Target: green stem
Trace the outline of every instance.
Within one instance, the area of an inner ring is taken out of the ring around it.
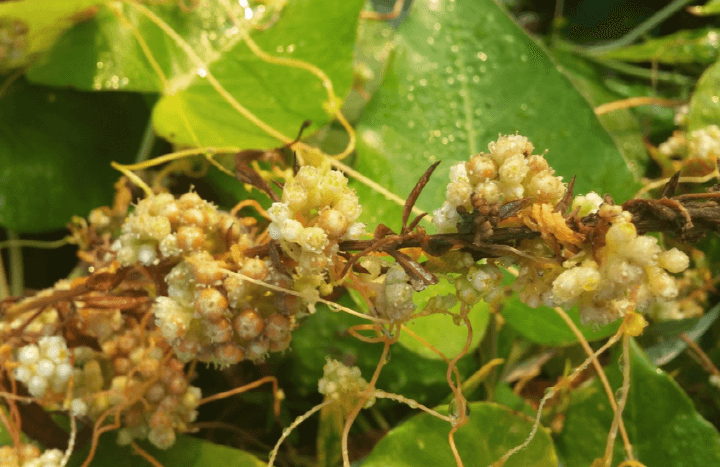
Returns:
[[[24,292],[23,265],[22,247],[14,243],[9,246],[10,258],[10,291],[13,296],[21,297]],[[21,239],[19,235],[15,230],[8,229],[7,234],[8,240],[12,241]]]
[[[639,38],[653,29],[693,0],[674,0],[642,23],[623,36],[615,40],[597,46],[586,48],[587,52],[593,55],[600,55],[609,51],[630,45]]]

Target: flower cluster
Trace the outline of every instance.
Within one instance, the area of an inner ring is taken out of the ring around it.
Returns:
[[[140,201],[122,226],[123,234],[113,243],[113,248],[117,253],[117,258],[121,265],[128,266],[138,262],[147,266],[157,264],[163,259],[201,251],[216,253],[226,251],[231,244],[239,239],[244,230],[235,218],[229,214],[218,211],[216,207],[193,192],[182,195],[177,201],[171,194],[165,193],[152,196]]]
[[[295,316],[301,308],[301,303],[294,296],[277,292],[271,292],[265,287],[254,284],[236,275],[225,276],[218,268],[220,264],[205,252],[192,255],[175,266],[165,278],[168,285],[168,296],[158,297],[153,307],[153,311],[162,334],[182,361],[196,359],[221,365],[234,364],[244,359],[255,360],[263,359],[269,351],[281,351],[287,348],[291,339],[291,332],[295,325]],[[285,288],[292,288],[292,282],[287,276],[281,273],[267,260],[238,256],[237,272],[252,279]]]
[[[29,344],[17,350],[17,360],[19,365],[15,370],[14,375],[17,380],[25,384],[33,397],[43,398],[48,390],[55,393],[63,393],[66,389],[73,372],[73,367],[70,362],[70,355],[65,340],[58,336],[42,337],[37,344]]]
[[[30,444],[24,444],[20,449],[19,455],[12,446],[4,446],[0,447],[0,467],[59,467],[64,456],[63,452],[57,449],[49,449],[42,453],[38,447]]]
[[[715,170],[717,160],[720,156],[720,128],[716,125],[711,125],[691,132],[676,131],[669,139],[658,146],[657,150],[661,158],[674,159],[680,160],[671,162],[674,170],[684,169],[684,173],[688,175],[704,175]]]
[[[360,395],[367,388],[368,384],[366,380],[362,377],[359,367],[349,367],[338,361],[327,357],[323,370],[323,377],[319,380],[318,387],[319,392],[329,398],[339,401],[345,408],[353,408]],[[369,397],[364,405],[365,409],[371,407],[375,402],[375,397]]]
[[[302,166],[297,174],[285,183],[281,202],[275,202],[267,212],[272,221],[269,227],[268,232],[271,238],[280,242],[282,249],[295,263],[296,289],[308,291],[308,296],[312,295],[310,291],[318,289],[323,295],[332,292],[332,280],[326,278],[325,272],[332,268],[340,240],[352,240],[361,238],[364,233],[365,225],[356,221],[362,210],[355,192],[347,187],[347,179],[342,172],[331,169],[329,162],[325,161],[317,168],[311,165]]]
[[[521,260],[520,273],[514,287],[521,290],[520,298],[533,307],[539,304],[568,308],[578,304],[582,322],[607,323],[625,315],[630,310],[646,311],[657,300],[672,300],[678,295],[678,289],[674,277],[667,273],[679,273],[686,269],[689,263],[688,256],[675,248],[666,251],[661,248],[655,238],[647,235],[638,235],[629,213],[616,206],[604,204],[599,208],[597,215],[611,224],[604,237],[605,245],[593,251],[587,246],[564,261],[562,265],[547,263],[539,265],[533,260]]]
[[[186,432],[189,424],[197,417],[196,409],[201,397],[200,389],[189,385],[181,362],[175,358],[163,359],[163,350],[159,347],[137,347],[129,349],[131,343],[137,344],[137,337],[130,333],[126,333],[117,340],[104,346],[104,353],[111,356],[116,375],[110,383],[111,390],[108,402],[112,406],[123,405],[128,407],[122,411],[123,427],[118,432],[118,444],[129,444],[134,438],[147,439],[158,448],[166,449],[174,444],[177,432]]]
[[[481,153],[472,157],[468,162],[455,165],[450,170],[450,182],[447,187],[446,200],[442,207],[434,212],[433,220],[439,233],[456,232],[460,217],[457,209],[461,206],[472,212],[471,195],[476,194],[488,204],[498,204],[529,197],[533,202],[555,204],[565,192],[565,186],[562,182],[562,178],[554,176],[554,172],[542,155],[533,155],[534,146],[526,137],[519,135],[501,135],[496,142],[491,142],[488,146],[490,153]]]

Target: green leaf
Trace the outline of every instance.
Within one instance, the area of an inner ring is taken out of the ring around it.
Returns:
[[[638,187],[622,157],[594,114],[593,110],[548,57],[492,0],[420,0],[395,35],[395,53],[382,86],[363,113],[358,129],[358,170],[399,196],[407,197],[417,180],[430,164],[439,159],[444,160],[418,200],[417,207],[430,211],[440,207],[444,198],[450,166],[484,150],[501,133],[519,132],[529,137],[541,154],[547,147],[550,164],[567,180],[577,174],[576,193],[594,190],[608,192],[618,199],[629,198]],[[401,208],[365,186],[355,185],[361,201],[372,208],[363,213],[363,221],[373,226],[382,220],[399,217]]]
[[[306,70],[264,62],[250,51],[245,42],[240,42],[210,67],[210,71],[234,99],[263,121],[287,136],[294,137],[304,120],[311,119],[316,129],[330,119],[323,106],[327,101],[327,93],[322,81]],[[342,97],[349,89],[352,76],[351,64],[358,17],[364,1],[309,0],[302,2],[290,2],[275,25],[270,29],[253,37],[261,49],[274,56],[301,60],[316,66],[324,72],[332,82],[337,96]],[[158,133],[176,145],[264,147],[276,147],[277,141],[239,113],[215,91],[205,78],[176,94],[163,96],[154,111],[153,120]]]
[[[633,109],[618,109],[597,117],[629,164],[630,169],[637,178],[644,175],[648,159],[648,153],[645,147],[645,140],[649,126],[655,131],[672,131],[664,127],[674,128],[673,118],[674,114],[673,109],[653,106]],[[563,73],[568,77],[575,87],[593,107],[631,97],[642,96],[657,96],[658,92],[649,84],[619,79],[608,75],[605,69],[574,53],[556,49],[552,51],[554,59],[561,65]],[[677,95],[667,96],[659,96],[677,98]]]
[[[651,347],[645,349],[648,356],[655,365],[661,366],[667,364],[680,354],[687,348],[687,343],[678,335],[684,331],[690,339],[697,341],[707,331],[720,315],[720,306],[716,306],[698,319],[688,319],[677,321],[662,322],[657,324],[652,325],[645,330],[642,337],[644,338],[650,334],[655,334],[657,343]]]
[[[620,60],[630,62],[654,62],[667,64],[698,63],[707,65],[717,60],[720,47],[720,30],[712,28],[700,28],[702,29],[684,30],[658,38],[649,39],[640,44],[632,45],[613,50],[603,54],[601,58]]]
[[[720,120],[720,101],[719,97],[720,83],[720,62],[719,60],[705,70],[698,81],[690,103],[690,110],[688,116],[688,129],[692,131],[700,129],[710,125],[717,125]]]
[[[352,326],[368,322],[343,312],[332,312],[324,306],[318,306],[318,311],[303,321],[299,329],[293,332],[292,351],[290,357],[293,361],[292,369],[295,373],[291,379],[302,394],[316,394],[318,381],[322,376],[322,370],[327,357],[360,367],[364,376],[369,379],[378,363],[382,352],[382,344],[372,344],[361,341],[348,334],[347,329]],[[390,350],[390,358],[380,374],[377,387],[389,392],[398,393],[415,399],[421,403],[439,403],[450,391],[446,378],[447,364],[442,361],[425,358],[395,343]],[[463,378],[469,376],[477,367],[471,355],[461,359],[457,365]],[[353,307],[352,299],[345,297],[339,302],[346,306]]]
[[[47,54],[30,68],[27,78],[38,83],[59,86],[68,86],[83,90],[118,89],[130,91],[174,93],[188,86],[197,76],[198,67],[176,43],[162,30],[133,5],[119,3],[111,8],[104,7],[90,20],[79,24],[67,32]],[[250,22],[242,22],[239,27],[235,27],[222,2],[201,2],[191,10],[183,11],[176,2],[168,2],[164,5],[147,5],[148,9],[175,31],[193,50],[206,65],[212,63],[239,41],[244,32],[239,28],[250,28]],[[166,79],[166,87],[144,51],[137,36],[141,37]]]
[[[263,467],[267,465],[247,452],[216,444],[185,435],[181,435],[169,450],[161,450],[142,442],[142,448],[162,464],[168,467],[202,467],[206,466],[221,467]],[[137,455],[133,454],[131,448],[117,445],[112,433],[102,437],[96,454],[92,462],[91,466],[137,467],[139,463],[144,463]],[[68,466],[73,467],[79,467],[86,458],[88,449],[73,455]]]
[[[7,21],[19,21],[27,30],[27,34],[21,42],[14,42],[16,47],[20,46],[16,51],[19,55],[14,57],[5,50],[7,38],[6,34],[13,34],[13,32],[3,31],[3,54],[0,61],[0,69],[24,66],[34,55],[42,52],[50,47],[64,31],[72,26],[75,21],[81,19],[84,11],[101,2],[97,0],[66,0],[62,1],[48,0],[24,0],[26,1],[2,2],[0,6],[0,17],[3,23]],[[5,23],[1,28],[5,29]]]
[[[502,312],[503,318],[524,337],[536,343],[552,346],[564,346],[576,343],[577,339],[569,327],[556,311],[548,307],[540,306],[534,309],[521,302],[515,295],[509,302],[504,305]],[[584,337],[589,341],[599,340],[615,334],[622,320],[603,326],[589,325],[581,325],[577,308],[572,308],[566,312],[581,331]]]
[[[720,0],[710,0],[703,6],[696,6],[688,7],[688,11],[694,14],[702,16],[720,14]]]
[[[467,328],[462,324],[456,324],[451,316],[439,313],[409,320],[405,325],[408,329],[422,337],[447,357],[452,358],[461,352],[467,341]],[[488,305],[482,301],[475,305],[468,315],[472,327],[473,337],[467,353],[473,352],[480,344],[485,332],[489,319]],[[445,278],[441,278],[439,283],[413,295],[413,301],[417,306],[418,311],[423,310],[430,298],[450,294],[455,295],[455,286]],[[402,332],[399,340],[400,344],[417,354],[429,359],[441,359],[438,355],[406,332]],[[460,311],[459,301],[449,312],[458,315]]]
[[[655,465],[666,467],[720,465],[720,433],[696,411],[690,399],[671,377],[653,365],[638,346],[633,342],[631,348],[631,379],[629,397],[622,416],[632,445],[639,461],[648,466]],[[597,380],[591,386],[573,392],[570,406],[567,412],[563,431],[557,440],[556,447],[568,465],[589,465],[593,460],[603,455],[613,415],[605,393]],[[616,361],[606,371],[612,387],[616,389],[621,386],[622,378],[619,366]],[[615,465],[624,458],[622,443],[618,435],[614,453]]]
[[[141,96],[122,93],[114,94],[89,94],[30,85],[21,79],[10,86],[0,100],[0,224],[7,228],[25,232],[35,232],[63,227],[75,215],[86,216],[91,209],[112,202],[113,182],[121,175],[109,166],[111,161],[130,162],[138,148],[149,114]]]
[[[524,442],[533,426],[530,418],[497,404],[485,402],[470,403],[470,419],[468,424],[460,428],[454,435],[455,442],[465,467],[487,467],[504,455],[507,451]],[[425,467],[450,466],[455,464],[448,442],[448,434],[451,428],[449,424],[426,413],[422,413],[413,417],[387,434],[376,446],[363,463],[363,467]],[[509,458],[503,467],[557,467],[558,461],[549,434],[544,428],[540,428],[529,445]],[[447,415],[446,408],[440,412]]]

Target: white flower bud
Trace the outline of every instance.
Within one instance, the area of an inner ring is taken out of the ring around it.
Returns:
[[[687,269],[689,265],[689,258],[685,253],[673,247],[671,250],[665,251],[658,255],[658,265],[663,268],[672,273],[679,273]]]
[[[498,170],[500,181],[505,184],[514,185],[520,184],[522,182],[529,170],[525,157],[521,154],[516,154],[505,160]]]
[[[471,184],[475,185],[481,182],[496,178],[498,171],[497,167],[493,160],[486,154],[479,154],[472,157],[466,165],[467,176]]]
[[[485,200],[490,204],[494,204],[499,203],[502,201],[503,192],[502,187],[499,182],[493,180],[478,184],[475,188],[475,193]]]
[[[274,202],[271,207],[267,211],[268,217],[276,223],[280,224],[284,221],[292,217],[292,212],[286,203],[278,202]]]
[[[318,254],[322,253],[329,242],[326,233],[321,228],[315,227],[306,227],[300,236],[298,243],[306,250]]]
[[[604,201],[601,196],[594,192],[591,192],[587,194],[575,197],[572,204],[571,210],[579,209],[578,214],[581,218],[588,215],[597,212]]]

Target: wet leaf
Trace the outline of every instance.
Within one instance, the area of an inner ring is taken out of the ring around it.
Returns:
[[[467,341],[467,327],[460,321],[456,324],[451,316],[443,314],[433,314],[409,320],[405,325],[409,330],[420,336],[449,358],[452,358],[462,350]],[[480,344],[485,332],[489,319],[488,305],[481,301],[473,307],[468,316],[471,324],[473,334],[471,344],[466,352],[470,353],[475,350]],[[414,294],[413,299],[418,311],[423,310],[428,302],[432,297],[455,294],[455,286],[443,278],[439,283]],[[406,332],[402,332],[399,343],[408,349],[426,358],[433,359],[439,359],[440,357]],[[458,302],[449,312],[458,315],[460,311],[460,305]]]
[[[132,4],[117,3],[113,8],[102,7],[93,18],[77,25],[66,33],[51,50],[29,69],[27,78],[38,83],[59,86],[70,86],[81,90],[120,89],[130,91],[174,93],[188,86],[197,76],[198,66],[188,56],[168,35]],[[206,65],[213,63],[240,40],[242,33],[252,26],[250,21],[242,21],[239,27],[235,26],[221,2],[201,2],[190,10],[184,12],[175,1],[160,5],[147,5],[148,9],[180,36],[193,50]],[[144,45],[161,72],[165,83],[143,49]],[[236,14],[244,19],[242,8],[234,2]]]
[[[532,426],[532,422],[530,418],[497,404],[485,402],[470,403],[470,422],[456,432],[454,436],[457,447],[465,467],[487,467],[504,455],[507,451],[524,442]],[[450,424],[425,413],[413,417],[388,433],[376,446],[363,463],[363,467],[431,467],[456,465],[447,441]],[[503,467],[557,467],[558,461],[549,433],[541,427],[530,444],[524,449],[509,458]],[[440,412],[447,415],[446,406]]]
[[[653,106],[646,106],[641,108],[613,110],[597,117],[629,164],[630,170],[638,177],[644,175],[649,155],[643,143],[648,131],[670,131],[674,126],[673,119],[674,113],[673,109]],[[578,55],[554,49],[553,57],[561,66],[563,72],[593,107],[627,98],[640,96],[677,97],[660,95],[648,84],[619,79],[608,75],[605,70]]]
[[[86,216],[92,208],[112,203],[113,183],[120,174],[110,167],[110,161],[130,162],[137,151],[149,114],[141,96],[122,93],[114,94],[90,94],[31,85],[20,79],[11,85],[0,99],[0,225],[23,232],[35,232],[63,227],[73,215]]]
[[[305,119],[313,120],[313,129],[329,121],[330,117],[323,107],[327,101],[327,94],[322,81],[306,70],[264,62],[251,51],[244,42],[240,42],[209,67],[211,73],[235,100],[263,121],[290,138],[294,137]],[[327,75],[333,84],[336,95],[343,98],[349,88],[352,76],[351,64],[358,17],[363,1],[310,0],[305,2],[289,2],[277,23],[268,30],[252,36],[263,51],[275,57],[300,60],[315,65]],[[153,119],[156,130],[163,137],[178,145],[225,146],[238,146],[246,148],[270,148],[278,146],[278,141],[244,117],[217,93],[207,79],[195,80],[187,89],[163,97],[154,110]]]
[[[692,131],[700,129],[710,125],[717,125],[720,120],[720,60],[706,69],[698,81],[690,103],[690,110],[688,116],[688,129]]]
[[[141,443],[142,447],[162,465],[170,467],[202,467],[206,466],[221,467],[262,467],[267,465],[247,452],[209,442],[185,435],[181,435],[170,449],[161,450],[151,446],[147,443]],[[112,433],[102,438],[95,456],[91,465],[98,466],[111,465],[117,467],[136,467],[141,460],[138,456],[132,455],[130,447],[117,445],[111,438],[114,434]],[[79,467],[87,456],[87,448],[81,452],[73,455],[68,466],[73,467]]]
[[[543,51],[491,0],[420,0],[395,34],[395,52],[383,84],[363,113],[358,128],[358,170],[405,200],[423,171],[434,161],[444,160],[417,201],[417,207],[430,211],[441,207],[451,165],[485,149],[501,133],[513,133],[517,131],[531,139],[540,153],[547,148],[549,162],[567,181],[573,175],[578,175],[576,189],[579,194],[592,190],[606,191],[621,199],[629,197],[637,186],[623,159],[593,113],[592,109]],[[365,186],[355,184],[364,205],[373,207],[363,212],[363,220],[372,225],[390,218],[400,219],[401,208]]]
[[[630,62],[654,62],[668,64],[693,63],[708,64],[713,63],[718,57],[720,46],[720,30],[712,28],[703,28],[691,30],[683,30],[658,38],[649,39],[640,44],[632,45],[610,51],[602,55],[602,58],[620,60]]]
[[[665,467],[720,465],[720,433],[696,411],[691,400],[670,376],[654,366],[638,346],[633,343],[631,349],[631,384],[627,404],[623,414],[623,419],[638,460],[645,465],[661,465]],[[613,417],[606,395],[599,382],[595,381],[591,386],[573,392],[563,431],[557,440],[556,446],[567,465],[589,465],[594,459],[603,455],[607,436]],[[622,377],[616,357],[615,362],[606,371],[612,387],[616,389],[621,386]],[[625,456],[619,435],[615,445],[613,465],[617,465]]]

